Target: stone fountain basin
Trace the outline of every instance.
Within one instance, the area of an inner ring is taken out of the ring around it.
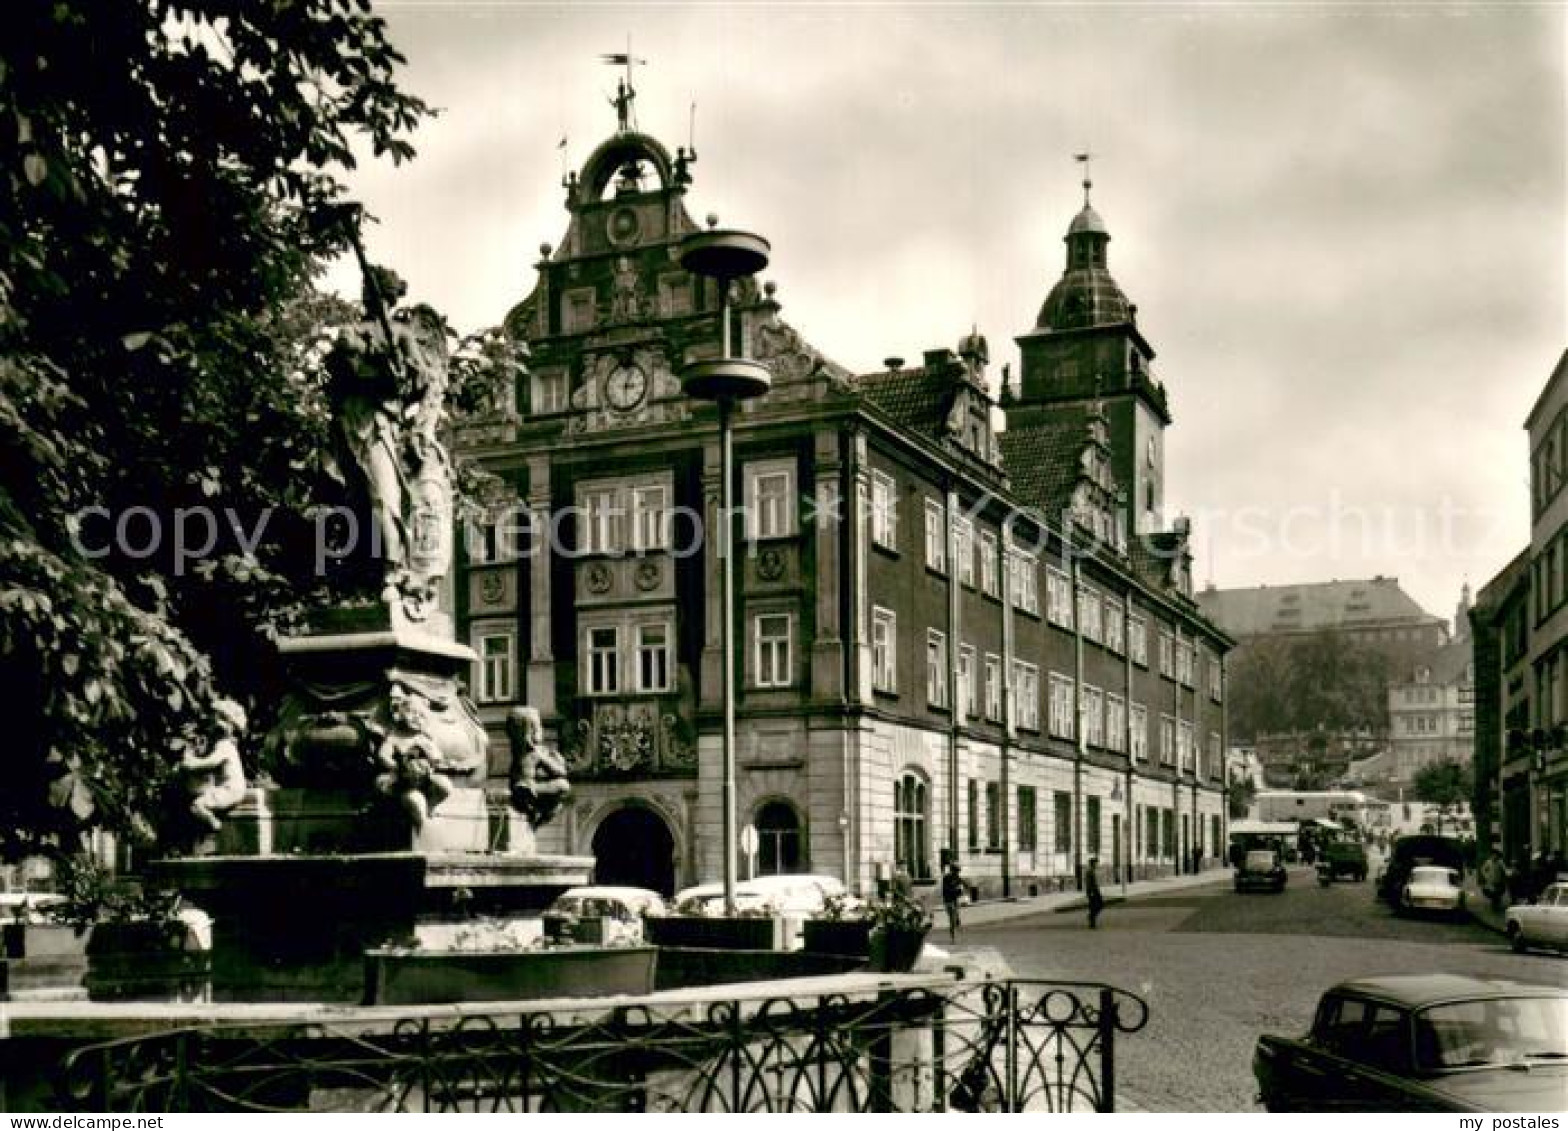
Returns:
[[[571,947],[519,950],[474,950],[379,947],[365,951],[366,1005],[438,1004],[480,1001],[515,1001],[565,997],[582,998],[648,994],[654,990],[658,949],[647,947]]]

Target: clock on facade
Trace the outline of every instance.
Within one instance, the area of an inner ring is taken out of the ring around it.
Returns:
[[[624,363],[611,370],[606,379],[605,390],[606,399],[612,407],[623,411],[632,409],[641,402],[647,390],[647,378],[641,368],[634,364]]]

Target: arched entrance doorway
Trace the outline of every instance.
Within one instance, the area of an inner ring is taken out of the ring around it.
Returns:
[[[787,802],[776,800],[765,803],[757,811],[754,822],[758,835],[757,875],[799,874],[804,868],[804,839],[801,819],[794,807]]]
[[[595,883],[602,885],[634,886],[650,889],[671,896],[675,891],[674,838],[664,820],[652,810],[638,806],[628,806],[609,814],[599,825],[593,836],[592,849],[595,860]]]

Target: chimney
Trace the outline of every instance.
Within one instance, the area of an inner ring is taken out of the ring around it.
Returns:
[[[896,356],[891,356],[883,359],[883,365],[888,371],[895,372],[899,371],[902,367],[904,363],[904,358]]]

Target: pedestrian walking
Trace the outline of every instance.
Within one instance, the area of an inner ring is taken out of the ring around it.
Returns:
[[[1084,887],[1088,910],[1088,926],[1092,929],[1097,929],[1097,921],[1105,903],[1096,872],[1098,862],[1096,858],[1091,858],[1088,863],[1084,878]]]
[[[959,865],[951,862],[943,875],[941,883],[941,894],[948,921],[950,940],[956,941],[961,924],[960,917],[960,902],[964,894],[964,884],[961,878]]]

